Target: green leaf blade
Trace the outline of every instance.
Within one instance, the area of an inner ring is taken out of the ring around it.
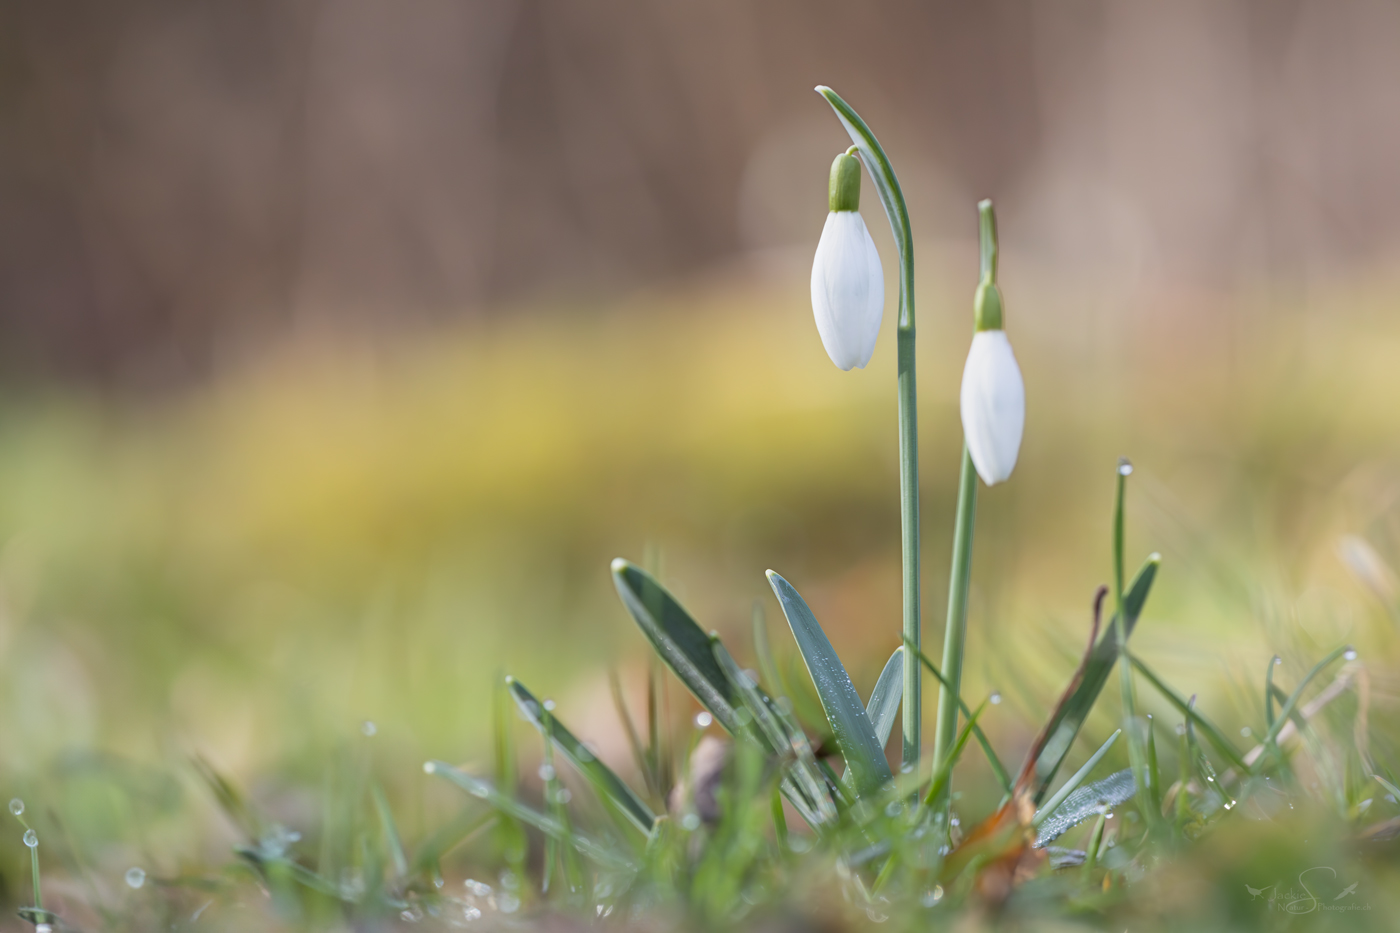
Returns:
[[[858,797],[874,793],[890,781],[893,776],[865,707],[827,637],[804,600],[788,582],[772,570],[767,576],[788,621],[847,766],[853,772],[853,786]]]

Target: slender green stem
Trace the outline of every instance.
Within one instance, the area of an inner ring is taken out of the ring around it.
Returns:
[[[883,148],[862,118],[834,91],[820,85],[816,89],[832,107],[861,156],[889,220],[900,259],[897,359],[901,523],[903,587],[903,636],[906,644],[921,645],[919,487],[914,289],[914,265],[911,228],[907,208],[897,176]],[[905,767],[916,767],[921,754],[922,708],[921,671],[916,655],[906,652],[903,665],[902,762]]]
[[[947,758],[957,733],[958,709],[965,642],[967,599],[970,580],[972,548],[977,496],[977,476],[968,450],[964,444],[955,525],[944,648],[941,666],[942,671],[936,727],[933,768],[936,773]]]
[[[37,852],[37,846],[30,847],[34,896],[34,901],[36,909],[42,910],[43,908],[40,878],[40,871],[39,860]]]
[[[1126,657],[1127,633],[1125,620],[1124,593],[1124,524],[1126,479],[1132,472],[1132,465],[1125,457],[1118,462],[1113,534],[1113,575],[1116,613],[1114,624],[1120,659]],[[1119,663],[1123,727],[1127,735],[1130,764],[1138,791],[1143,794],[1143,800],[1152,800],[1153,792],[1142,735],[1138,727],[1133,685],[1132,664]],[[1149,822],[1154,822],[1156,814],[1150,806],[1143,806]]]

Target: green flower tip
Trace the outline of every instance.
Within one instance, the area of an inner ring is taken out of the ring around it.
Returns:
[[[861,163],[857,157],[847,150],[836,157],[832,164],[829,181],[829,210],[833,212],[844,211],[858,211],[859,205],[861,178]]]

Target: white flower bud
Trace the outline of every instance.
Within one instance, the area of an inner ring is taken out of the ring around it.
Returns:
[[[824,346],[835,365],[843,370],[865,367],[871,358],[882,321],[884,302],[884,279],[878,252],[860,214],[852,209],[829,212],[816,252],[811,277],[811,298],[816,324]]]
[[[965,438],[972,461],[980,477],[990,486],[1009,478],[1016,464],[1024,427],[1025,401],[1024,383],[1012,349],[1004,331],[999,328],[975,332],[965,367],[961,389],[960,409]]]

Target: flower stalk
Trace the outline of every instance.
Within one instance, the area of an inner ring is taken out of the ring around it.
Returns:
[[[902,190],[887,155],[863,119],[830,87],[818,86],[815,90],[825,98],[848,133],[869,174],[889,220],[900,260],[897,335],[898,412],[903,600],[902,626],[903,642],[916,650],[905,652],[903,665],[902,742],[902,763],[905,768],[916,768],[921,754],[922,705],[920,668],[917,649],[921,646],[921,630],[917,394],[915,368],[914,267],[910,221]]]

